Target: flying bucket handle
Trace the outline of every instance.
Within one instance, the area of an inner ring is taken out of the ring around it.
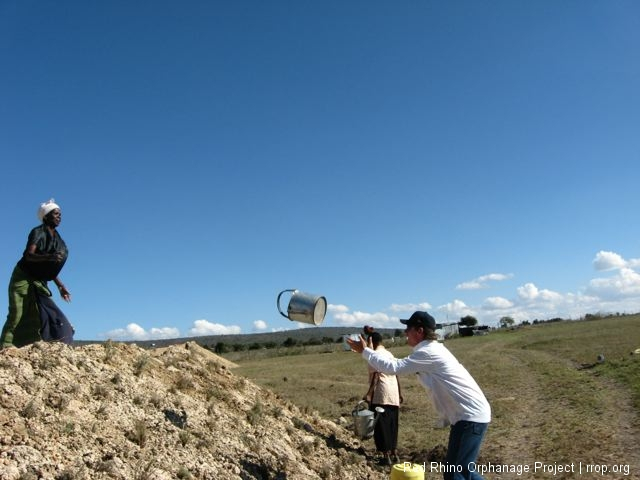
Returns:
[[[286,289],[279,293],[277,299],[277,308],[281,315],[290,320],[315,325],[317,326],[321,324],[326,314],[327,304],[326,297],[303,292],[297,289]],[[291,298],[290,298],[286,315],[282,310],[280,304],[280,298],[284,292],[291,292]]]
[[[280,299],[283,293],[288,292],[292,292],[292,293],[296,291],[296,289],[287,289],[280,292],[277,297],[277,307],[280,314],[284,317],[288,319],[289,319],[289,316],[287,314],[283,313],[280,307]]]

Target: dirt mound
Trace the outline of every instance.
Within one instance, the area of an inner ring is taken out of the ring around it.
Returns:
[[[388,476],[367,464],[362,447],[345,428],[305,412],[230,371],[231,363],[192,343],[147,351],[134,345],[108,343],[73,348],[62,344],[38,343],[27,347],[0,351],[0,480],[54,479],[59,480],[88,479],[156,480],[171,479],[382,479]]]

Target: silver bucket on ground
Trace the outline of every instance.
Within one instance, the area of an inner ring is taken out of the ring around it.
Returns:
[[[379,418],[379,414],[384,412],[383,407],[376,407],[375,412],[368,409],[366,400],[360,400],[352,412],[352,416],[354,424],[354,432],[357,437],[361,439],[366,439],[371,438],[374,434],[375,426]]]
[[[316,325],[320,325],[325,317],[327,306],[327,302],[325,297],[302,292],[296,289],[289,289],[279,292],[277,299],[277,308],[281,315],[290,320],[305,323]],[[287,315],[283,312],[280,306],[280,300],[282,295],[287,292],[291,292],[291,297],[287,309]]]

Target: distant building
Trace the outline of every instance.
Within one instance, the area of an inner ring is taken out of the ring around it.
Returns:
[[[444,324],[436,324],[436,333],[441,340],[448,338],[459,333],[459,327],[457,323],[448,323]]]

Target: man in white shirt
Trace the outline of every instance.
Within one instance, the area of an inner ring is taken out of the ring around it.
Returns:
[[[407,343],[414,348],[412,353],[407,357],[399,359],[382,356],[367,346],[363,337],[359,341],[347,340],[353,351],[360,353],[374,370],[393,375],[399,375],[415,373],[429,394],[437,411],[445,424],[451,424],[448,447],[443,476],[445,480],[474,479],[483,479],[474,469],[483,438],[491,418],[491,408],[481,389],[469,373],[445,346],[437,341],[435,320],[429,313],[422,311],[415,311],[408,320],[400,320],[406,327]]]

